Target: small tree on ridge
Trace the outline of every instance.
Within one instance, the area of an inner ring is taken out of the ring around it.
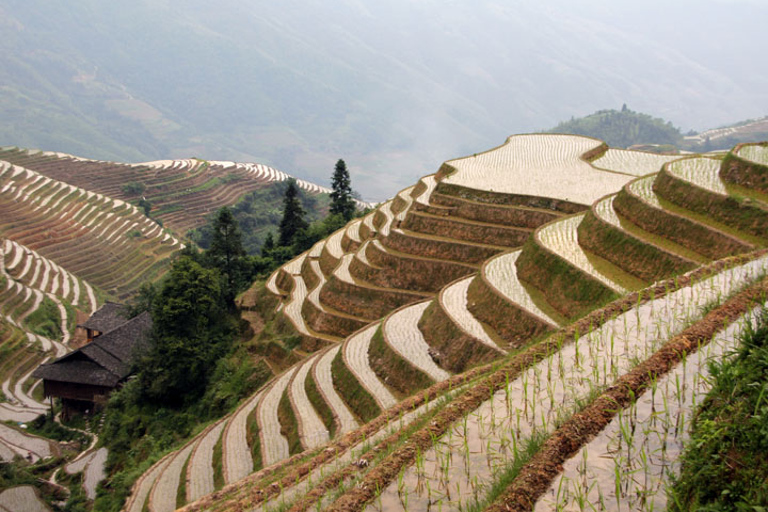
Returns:
[[[332,179],[332,185],[330,214],[340,214],[344,217],[345,221],[349,221],[354,215],[356,209],[354,200],[352,196],[351,181],[350,176],[343,159],[339,159],[336,164],[334,173]]]

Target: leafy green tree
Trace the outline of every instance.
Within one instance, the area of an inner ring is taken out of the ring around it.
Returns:
[[[275,243],[272,231],[268,232],[261,249],[261,255],[264,257],[269,257],[271,252],[275,247]]]
[[[209,250],[205,253],[210,262],[220,271],[226,283],[224,294],[227,304],[233,306],[236,295],[245,284],[248,277],[244,266],[246,254],[242,244],[242,235],[233,214],[227,207],[223,207],[218,212],[213,224],[213,230],[211,244]]]
[[[334,173],[332,179],[332,191],[330,195],[331,199],[330,214],[341,214],[346,221],[349,221],[354,215],[356,208],[352,193],[350,175],[343,159],[339,159],[336,164]]]
[[[176,407],[186,400],[194,400],[202,393],[207,383],[208,371],[226,351],[234,330],[226,311],[218,272],[214,269],[206,269],[189,257],[182,256],[172,267],[155,300],[152,313],[153,329],[151,346],[138,363],[139,377],[144,395],[152,402]]]
[[[308,224],[304,219],[305,213],[298,196],[298,187],[294,179],[290,179],[286,190],[283,202],[283,216],[279,226],[279,245],[284,246],[290,246],[293,242],[295,236],[299,231],[307,228]]]

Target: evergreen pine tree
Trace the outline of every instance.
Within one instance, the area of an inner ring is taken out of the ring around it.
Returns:
[[[334,173],[332,179],[332,185],[330,214],[340,214],[344,217],[345,221],[349,221],[353,216],[355,212],[355,203],[352,196],[351,181],[350,176],[343,159],[339,159],[336,164]]]
[[[273,235],[272,231],[268,232],[261,249],[261,253],[262,257],[269,257],[272,251],[275,247],[274,235]]]
[[[213,224],[213,229],[211,245],[206,254],[215,267],[219,269],[226,281],[226,287],[224,291],[225,299],[229,305],[233,305],[235,296],[239,290],[244,273],[243,260],[246,254],[242,244],[242,235],[236,220],[229,208],[224,207],[219,210]]]
[[[294,179],[289,179],[283,202],[283,216],[279,226],[279,245],[284,246],[290,246],[293,242],[295,236],[300,230],[307,229],[308,224],[304,219],[305,212],[299,200],[298,193],[298,187]]]

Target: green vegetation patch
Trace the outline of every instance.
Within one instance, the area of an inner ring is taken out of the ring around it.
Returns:
[[[455,374],[461,373],[472,367],[493,361],[495,359],[502,357],[502,353],[479,341],[459,328],[448,316],[436,300],[428,306],[419,320],[418,327],[427,343],[438,352],[439,366]]]
[[[623,148],[640,144],[655,144],[676,146],[680,144],[683,138],[680,130],[662,119],[630,110],[624,105],[620,111],[611,109],[598,111],[590,115],[560,123],[548,132],[555,133],[575,134],[592,137],[605,141],[609,146]]]
[[[662,210],[653,207],[623,189],[617,196],[613,204],[617,213],[648,232],[661,236],[714,260],[745,252],[753,248],[751,245],[723,232],[711,229],[705,225],[670,211]]]
[[[713,218],[732,227],[761,238],[768,238],[768,209],[763,206],[748,199],[726,196],[705,190],[669,174],[665,169],[661,171],[654,183],[654,191],[660,196],[687,209]]]
[[[381,380],[401,395],[399,398],[404,398],[432,385],[434,381],[423,372],[412,365],[393,350],[385,341],[381,324],[372,337],[368,354],[371,367]]]
[[[683,470],[672,486],[669,502],[671,511],[702,510],[764,510],[768,505],[768,387],[764,381],[768,371],[768,321],[764,312],[757,325],[743,335],[741,345],[735,356],[712,365],[713,387],[702,404],[694,421],[692,435],[681,458]]]
[[[575,319],[617,298],[618,294],[600,282],[575,267],[560,257],[544,249],[532,239],[527,242],[516,263],[519,278],[526,281],[541,292],[552,306],[567,318]]]
[[[735,150],[728,153],[724,159],[721,166],[720,175],[724,181],[758,191],[764,194],[768,194],[768,165],[764,165],[741,157],[735,153],[740,149],[736,148]]]
[[[696,268],[696,264],[640,240],[622,230],[600,220],[590,211],[578,227],[578,239],[581,246],[603,258],[646,283],[650,283]]]
[[[186,476],[191,458],[191,453],[185,461],[180,474],[179,484],[177,488],[176,501],[176,509],[183,507],[187,502],[186,498],[187,492],[187,480]]]
[[[491,286],[487,282],[482,275],[478,275],[470,284],[467,291],[468,309],[476,319],[492,327],[503,339],[506,343],[513,347],[520,347],[529,340],[535,338],[552,329],[550,325],[529,313],[503,297]]]
[[[60,339],[62,335],[60,311],[56,305],[49,297],[45,296],[37,310],[33,312],[26,318],[25,323],[30,330],[34,333],[55,340]]]
[[[214,481],[214,489],[220,489],[225,485],[225,481],[223,473],[223,433],[219,438],[214,446],[212,456],[212,462]]]
[[[326,402],[315,381],[312,370],[310,371],[305,380],[305,391],[310,402],[319,415],[329,433],[330,438],[335,437],[336,429],[336,422],[332,411]]]
[[[278,418],[281,428],[280,433],[288,439],[289,453],[292,455],[299,453],[303,450],[299,433],[298,425],[298,421],[291,405],[290,399],[288,395],[288,389],[286,388],[279,402],[278,409]]]
[[[377,417],[382,412],[375,400],[365,388],[361,385],[357,379],[347,367],[342,358],[343,346],[332,362],[332,367],[333,383],[340,396],[349,407],[361,424],[367,423]]]

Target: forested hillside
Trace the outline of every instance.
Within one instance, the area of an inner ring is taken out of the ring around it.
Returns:
[[[673,146],[678,146],[682,141],[682,135],[679,129],[673,126],[671,122],[645,114],[630,110],[625,106],[620,110],[601,110],[584,117],[559,123],[556,127],[550,130],[551,133],[575,134],[593,137],[604,141],[612,147],[621,148],[626,148],[633,145],[650,144]]]

